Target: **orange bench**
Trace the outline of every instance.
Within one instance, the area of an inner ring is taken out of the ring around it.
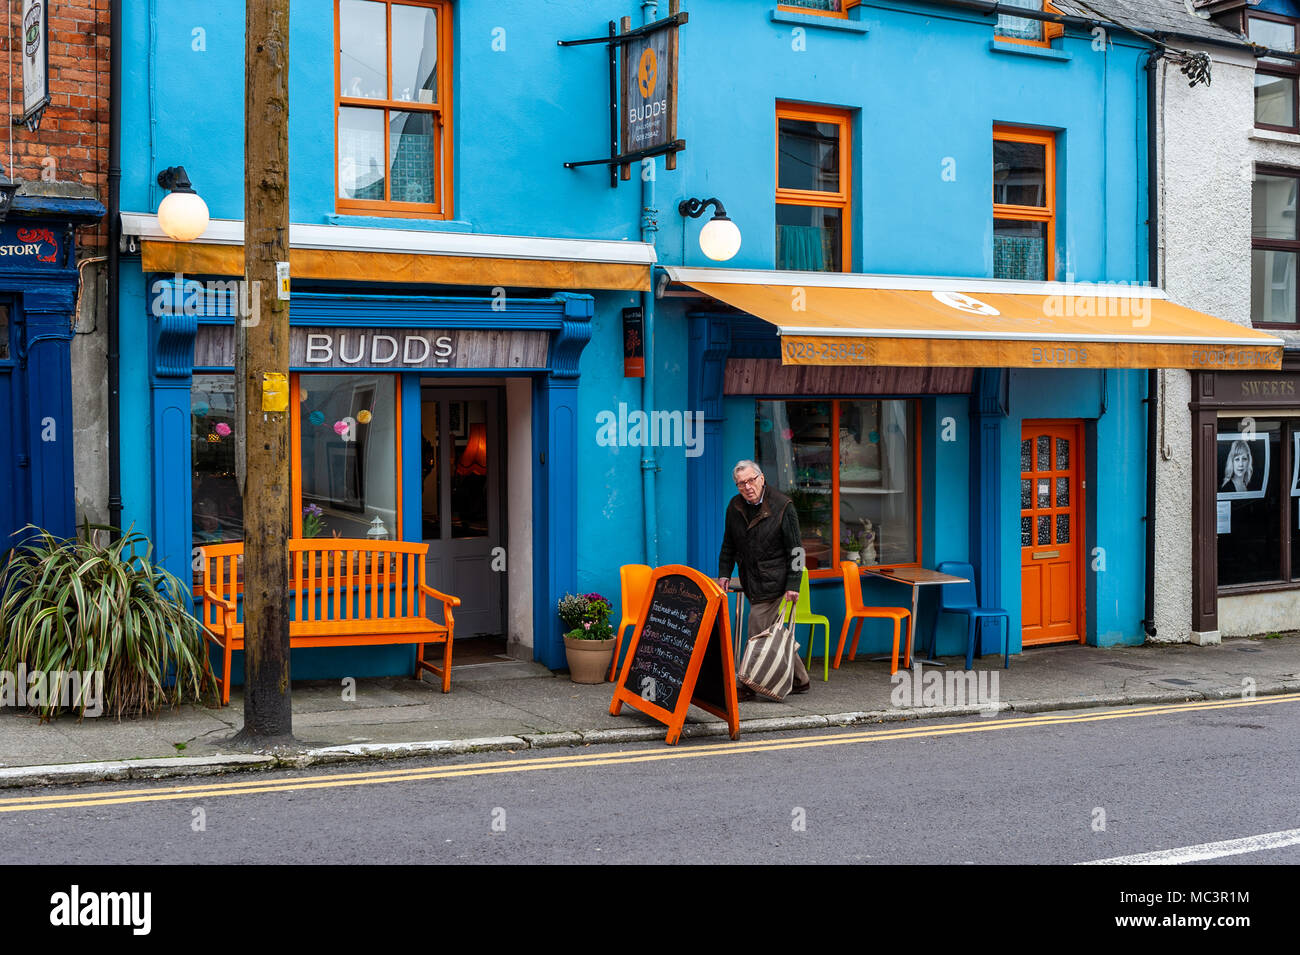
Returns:
[[[440,677],[442,692],[449,693],[454,621],[452,609],[460,605],[460,599],[442,593],[424,584],[427,544],[333,538],[289,540],[290,647],[305,647],[416,644],[416,680],[425,669]],[[223,650],[223,671],[218,679],[222,705],[229,704],[232,651],[244,649],[244,625],[240,618],[243,543],[203,545],[202,619],[210,640]],[[442,602],[444,622],[440,624],[424,614],[425,597]],[[427,644],[443,645],[441,667],[424,658]]]

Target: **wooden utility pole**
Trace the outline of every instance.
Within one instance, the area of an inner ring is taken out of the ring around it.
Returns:
[[[292,533],[288,384],[289,356],[288,263],[289,259],[288,106],[289,0],[246,0],[244,282],[248,284],[239,298],[249,306],[237,320],[236,376],[241,382],[243,430],[239,458],[245,537],[243,570],[245,645],[244,724],[240,737],[249,742],[267,743],[292,737],[287,543]]]

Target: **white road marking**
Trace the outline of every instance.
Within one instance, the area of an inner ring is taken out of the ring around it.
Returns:
[[[1280,848],[1300,844],[1300,829],[1293,829],[1235,839],[1080,863],[1082,865],[1137,865],[1182,864],[1253,852]]]

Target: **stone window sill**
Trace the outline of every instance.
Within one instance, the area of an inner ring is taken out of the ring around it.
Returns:
[[[1254,128],[1248,137],[1253,140],[1267,142],[1300,145],[1300,133],[1292,133],[1273,130]]]
[[[837,17],[803,13],[788,8],[774,7],[770,12],[770,19],[772,23],[823,29],[857,34],[863,36],[867,34],[870,28],[861,18],[863,9],[861,5],[856,5],[848,10],[847,17]]]
[[[330,225],[444,232],[468,233],[473,231],[472,224],[467,220],[453,220],[417,218],[368,216],[334,213],[325,214],[325,223]]]

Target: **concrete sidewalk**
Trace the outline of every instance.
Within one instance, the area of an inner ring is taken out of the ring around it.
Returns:
[[[341,682],[300,682],[293,686],[294,732],[302,746],[290,752],[250,755],[228,742],[242,722],[242,700],[237,690],[227,708],[187,706],[141,720],[63,719],[44,724],[20,711],[0,710],[0,787],[219,773],[251,768],[294,767],[348,760],[663,739],[664,727],[627,706],[617,718],[608,713],[613,685],[581,686],[536,664],[506,661],[454,667],[451,694],[409,678],[361,679],[356,684],[355,701],[345,700]],[[1012,658],[1011,667],[1003,671],[1001,656],[976,660],[976,670],[998,672],[998,709],[1022,712],[1239,697],[1300,691],[1300,632],[1273,638],[1234,639],[1217,646],[1165,645],[1104,649],[1074,645],[1032,649]],[[980,704],[945,708],[892,705],[888,663],[869,663],[860,658],[821,680],[821,661],[814,659],[812,690],[779,703],[760,701],[741,703],[742,734],[987,712]],[[683,737],[725,735],[725,726],[710,715],[692,708]],[[960,671],[964,659],[951,656],[943,669],[927,667],[924,673]]]

